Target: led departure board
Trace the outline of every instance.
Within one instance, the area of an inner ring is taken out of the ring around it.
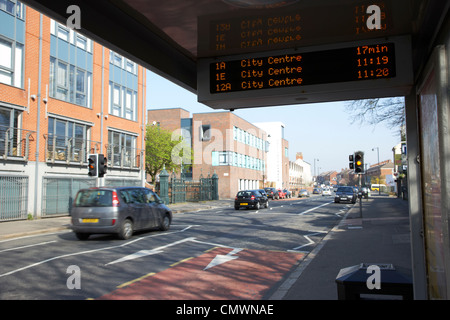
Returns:
[[[212,15],[200,16],[198,20],[198,57],[203,58],[255,52],[270,51],[288,48],[299,47],[373,39],[411,33],[410,14],[404,9],[410,6],[409,0],[355,0],[353,1],[331,1],[326,7],[319,5],[314,1],[300,1],[295,4],[283,7],[258,10],[235,10]],[[377,27],[372,26],[374,22],[378,22]]]
[[[396,76],[396,67],[395,44],[391,42],[368,45],[367,44],[338,49],[273,55],[269,54],[261,56],[249,56],[243,59],[229,60],[218,60],[209,64],[209,90],[210,94],[291,87],[297,87],[322,84],[392,78]]]
[[[411,41],[409,36],[394,37],[365,40],[273,51],[209,58],[202,58],[197,60],[198,101],[214,109],[230,109],[280,105],[376,98],[409,95],[413,83]]]

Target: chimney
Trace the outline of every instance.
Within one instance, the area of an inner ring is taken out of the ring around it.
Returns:
[[[299,159],[303,160],[303,156],[302,152],[297,152],[296,155],[296,160]]]

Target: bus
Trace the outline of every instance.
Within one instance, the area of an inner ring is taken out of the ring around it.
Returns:
[[[384,190],[386,190],[386,185],[382,184],[372,184],[371,187],[371,191],[379,191],[380,187],[381,187],[382,192]]]

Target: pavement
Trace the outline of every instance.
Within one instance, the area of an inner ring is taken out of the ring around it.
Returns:
[[[296,267],[271,294],[270,300],[338,300],[336,278],[341,269],[365,263],[370,264],[392,264],[408,276],[412,275],[411,264],[411,250],[409,222],[408,201],[385,195],[374,195],[368,199],[363,199],[360,206],[358,202],[348,211],[344,217]],[[0,222],[0,241],[13,238],[64,230],[70,228],[70,217],[66,216],[23,221]],[[191,202],[169,205],[174,214],[178,213],[204,210],[233,205],[233,201],[228,199],[211,201]],[[386,299],[392,298],[386,295]]]

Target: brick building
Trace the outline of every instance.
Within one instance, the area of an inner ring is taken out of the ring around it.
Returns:
[[[233,198],[239,190],[263,187],[266,176],[266,147],[267,135],[265,131],[230,112],[197,113],[190,116],[189,112],[180,108],[166,109],[148,110],[148,124],[159,124],[163,129],[174,130],[182,128],[189,134],[194,154],[194,162],[192,166],[192,179],[197,180],[201,174],[204,178],[215,173],[219,176],[219,198]]]
[[[26,219],[28,215],[39,217],[68,214],[72,199],[79,188],[100,185],[123,184],[144,185],[143,159],[144,153],[143,135],[145,128],[145,69],[133,62],[96,43],[15,0],[0,3],[0,204],[0,220]],[[90,178],[87,174],[87,157],[88,153],[103,153],[108,159],[108,173],[103,179]]]
[[[267,132],[267,139],[269,145],[267,155],[267,176],[268,186],[280,189],[289,188],[289,143],[285,138],[284,129],[285,131],[285,125],[281,122],[260,122],[254,124]]]

